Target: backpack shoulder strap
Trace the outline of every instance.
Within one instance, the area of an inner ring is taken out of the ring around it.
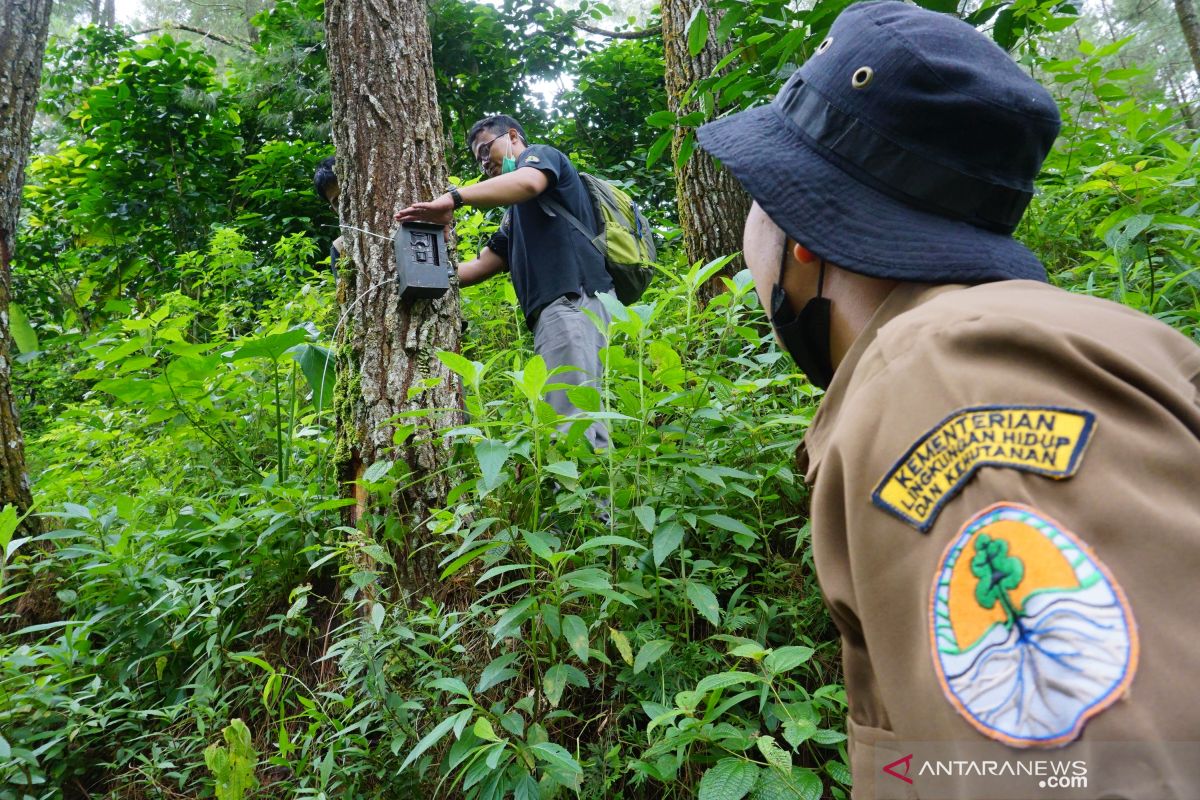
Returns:
[[[547,197],[545,192],[538,199],[539,205],[551,216],[561,216],[579,232],[600,254],[604,255],[602,248],[593,239],[594,234],[588,230],[581,220],[555,199]]]

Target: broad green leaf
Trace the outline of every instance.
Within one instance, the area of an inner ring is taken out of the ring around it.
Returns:
[[[466,685],[461,679],[452,677],[444,677],[432,681],[430,685],[434,688],[454,694],[457,694],[470,699],[471,695],[469,690]]]
[[[474,383],[482,366],[479,362],[472,361],[457,353],[439,350],[436,355],[450,370],[459,375],[469,384]]]
[[[21,307],[11,302],[8,308],[9,313],[10,333],[19,351],[24,354],[35,352],[39,349],[38,336]]]
[[[697,3],[694,8],[687,24],[687,40],[689,55],[694,58],[702,51],[709,37],[709,23],[707,14],[702,3]]]
[[[812,770],[798,767],[793,767],[784,773],[776,769],[763,770],[750,796],[750,800],[820,800],[823,796],[823,787],[821,779]]]
[[[655,533],[652,540],[653,556],[656,567],[661,565],[680,545],[684,537],[685,531],[683,527],[679,522],[673,520],[663,524]]]
[[[587,663],[589,654],[589,638],[587,624],[577,615],[564,615],[562,619],[562,633],[572,651],[582,662]]]
[[[669,130],[660,135],[647,151],[646,164],[647,168],[653,166],[661,157],[673,140],[673,130]]]
[[[731,757],[720,760],[704,774],[699,785],[698,800],[741,800],[752,788],[758,779],[759,769],[756,765],[744,759]]]
[[[735,533],[750,536],[756,539],[758,538],[757,534],[745,524],[740,521],[722,514],[711,514],[700,517],[716,527]]]
[[[653,533],[655,522],[655,510],[647,506],[638,506],[633,509],[634,515],[641,524],[647,533]]]
[[[817,732],[816,722],[806,718],[785,719],[782,728],[782,734],[784,739],[793,749],[797,749],[804,742],[814,737]]]
[[[831,745],[838,744],[848,739],[847,735],[842,732],[829,729],[819,729],[812,735],[812,741],[822,745]]]
[[[582,779],[582,769],[571,753],[560,745],[550,742],[541,742],[531,746],[530,749],[538,760],[546,764],[556,773],[563,775],[569,778],[569,782],[559,780],[563,785],[572,786]],[[553,776],[558,780],[558,774]]]
[[[522,530],[521,534],[523,539],[529,547],[531,552],[542,560],[550,560],[558,548],[558,541],[556,536],[547,532]]]
[[[491,630],[493,637],[498,640],[511,636],[518,632],[526,619],[533,613],[533,607],[537,600],[537,597],[527,597],[520,601],[503,613]]]
[[[362,545],[362,552],[378,562],[395,568],[397,566],[394,560],[388,551],[381,545],[373,543]]]
[[[630,547],[640,550],[646,550],[645,546],[633,540],[626,537],[614,535],[605,535],[597,537],[592,537],[576,548],[577,553],[592,549],[602,547],[617,547],[619,546]]]
[[[776,649],[764,658],[763,663],[767,670],[774,674],[782,674],[810,660],[815,651],[812,647],[802,646],[787,646]]]
[[[846,786],[853,786],[852,774],[846,765],[840,761],[832,760],[825,763],[826,772],[836,781]]]
[[[540,791],[538,782],[530,775],[526,773],[519,778],[514,787],[514,796],[513,800],[540,800]]]
[[[547,604],[540,605],[540,615],[543,623],[554,638],[562,636],[561,617],[560,610],[558,606]]]
[[[541,396],[548,377],[548,372],[544,359],[539,355],[533,355],[526,364],[524,369],[520,372],[518,386],[527,399],[533,400]]]
[[[383,479],[390,471],[394,465],[394,462],[389,460],[381,460],[374,462],[366,469],[361,477],[362,482],[368,484],[376,483]]]
[[[650,641],[644,644],[639,651],[636,659],[634,662],[634,674],[641,673],[649,666],[657,661],[670,650],[672,646],[672,641],[660,639]]]
[[[716,597],[708,587],[694,582],[688,582],[686,589],[686,595],[693,605],[702,616],[715,626],[720,624],[720,607]]]
[[[276,362],[291,348],[304,342],[307,338],[308,334],[304,328],[296,328],[282,333],[268,335],[246,343],[233,353],[232,360],[236,361],[248,358],[264,357]]]
[[[475,444],[474,450],[480,465],[482,483],[484,490],[489,490],[498,485],[503,466],[510,454],[509,448],[500,441],[489,439],[485,439]]]
[[[336,373],[332,350],[317,345],[303,344],[293,349],[292,353],[307,381],[313,394],[313,404],[318,414],[332,402],[335,385]]]
[[[476,721],[473,727],[473,731],[476,736],[487,741],[494,742],[501,741],[497,734],[491,722],[485,717],[480,716]]]
[[[376,631],[381,631],[382,629],[385,618],[385,609],[380,603],[373,603],[370,613],[371,622]]]
[[[616,647],[622,658],[628,664],[634,664],[631,646],[629,641],[625,634],[619,630],[609,627],[609,632],[610,638]]]
[[[491,550],[506,545],[501,541],[491,541],[484,545],[460,556],[446,566],[439,578],[443,580],[457,573],[468,564]]]
[[[6,503],[0,510],[0,552],[5,551],[23,517],[19,517],[15,506]]]
[[[602,406],[600,394],[593,386],[574,386],[566,390],[566,394],[571,403],[582,411],[589,412],[596,412],[600,411]]]
[[[785,772],[790,771],[792,764],[791,754],[783,749],[772,736],[759,736],[755,742],[757,747],[769,764]]]
[[[646,119],[646,123],[652,127],[667,128],[671,127],[675,124],[676,116],[674,112],[667,110],[661,110],[649,115]]]
[[[696,691],[702,694],[715,690],[737,685],[761,682],[762,678],[752,673],[737,671],[733,671],[706,676],[697,684]]]
[[[675,165],[677,169],[682,168],[688,161],[696,146],[696,138],[694,130],[689,130],[683,139],[675,159]]]
[[[578,480],[579,475],[576,463],[572,461],[560,461],[545,465],[544,470],[552,474],[571,480]]]
[[[595,593],[608,591],[612,588],[606,572],[595,568],[584,568],[567,574],[561,579],[573,587],[581,590]]]
[[[204,751],[205,763],[214,776],[216,800],[240,800],[260,784],[254,772],[258,759],[249,730],[241,719],[235,717],[222,732],[226,745],[210,744]]]
[[[462,720],[469,720],[473,713],[472,709],[465,709],[443,720],[421,739],[407,756],[400,766],[398,771],[402,771],[417,759],[430,748],[436,744],[453,728]]]
[[[583,672],[576,667],[563,663],[559,663],[547,669],[543,681],[543,690],[551,705],[557,707],[568,684],[583,688],[587,688],[589,684],[587,679]]]
[[[482,693],[493,687],[520,674],[509,666],[520,657],[520,652],[511,652],[500,656],[490,662],[483,670],[476,691]]]
[[[773,651],[765,649],[760,645],[752,642],[739,645],[731,650],[729,655],[736,657],[749,658],[758,661]]]

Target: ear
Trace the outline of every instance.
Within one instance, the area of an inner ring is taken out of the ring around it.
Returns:
[[[796,242],[793,247],[793,254],[796,260],[802,264],[815,263],[819,261],[819,257],[804,246]]]

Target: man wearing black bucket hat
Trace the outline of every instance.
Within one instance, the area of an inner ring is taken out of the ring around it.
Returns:
[[[800,449],[812,495],[813,550],[823,594],[842,635],[855,797],[1200,797],[1200,594],[1180,590],[1200,568],[1200,350],[1185,337],[1130,308],[1052,288],[1038,259],[1012,237],[1060,124],[1052,97],[986,38],[953,17],[883,0],[852,5],[771,104],[702,126],[699,143],[732,170],[756,201],[746,222],[745,257],[780,342],[826,395]]]

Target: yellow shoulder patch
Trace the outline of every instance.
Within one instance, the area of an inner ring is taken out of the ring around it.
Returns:
[[[931,528],[942,508],[981,467],[1011,468],[1059,479],[1070,477],[1076,471],[1095,425],[1095,416],[1087,411],[1043,406],[980,406],[958,410],[928,431],[903,455],[879,482],[872,495],[872,503],[925,533]]]

